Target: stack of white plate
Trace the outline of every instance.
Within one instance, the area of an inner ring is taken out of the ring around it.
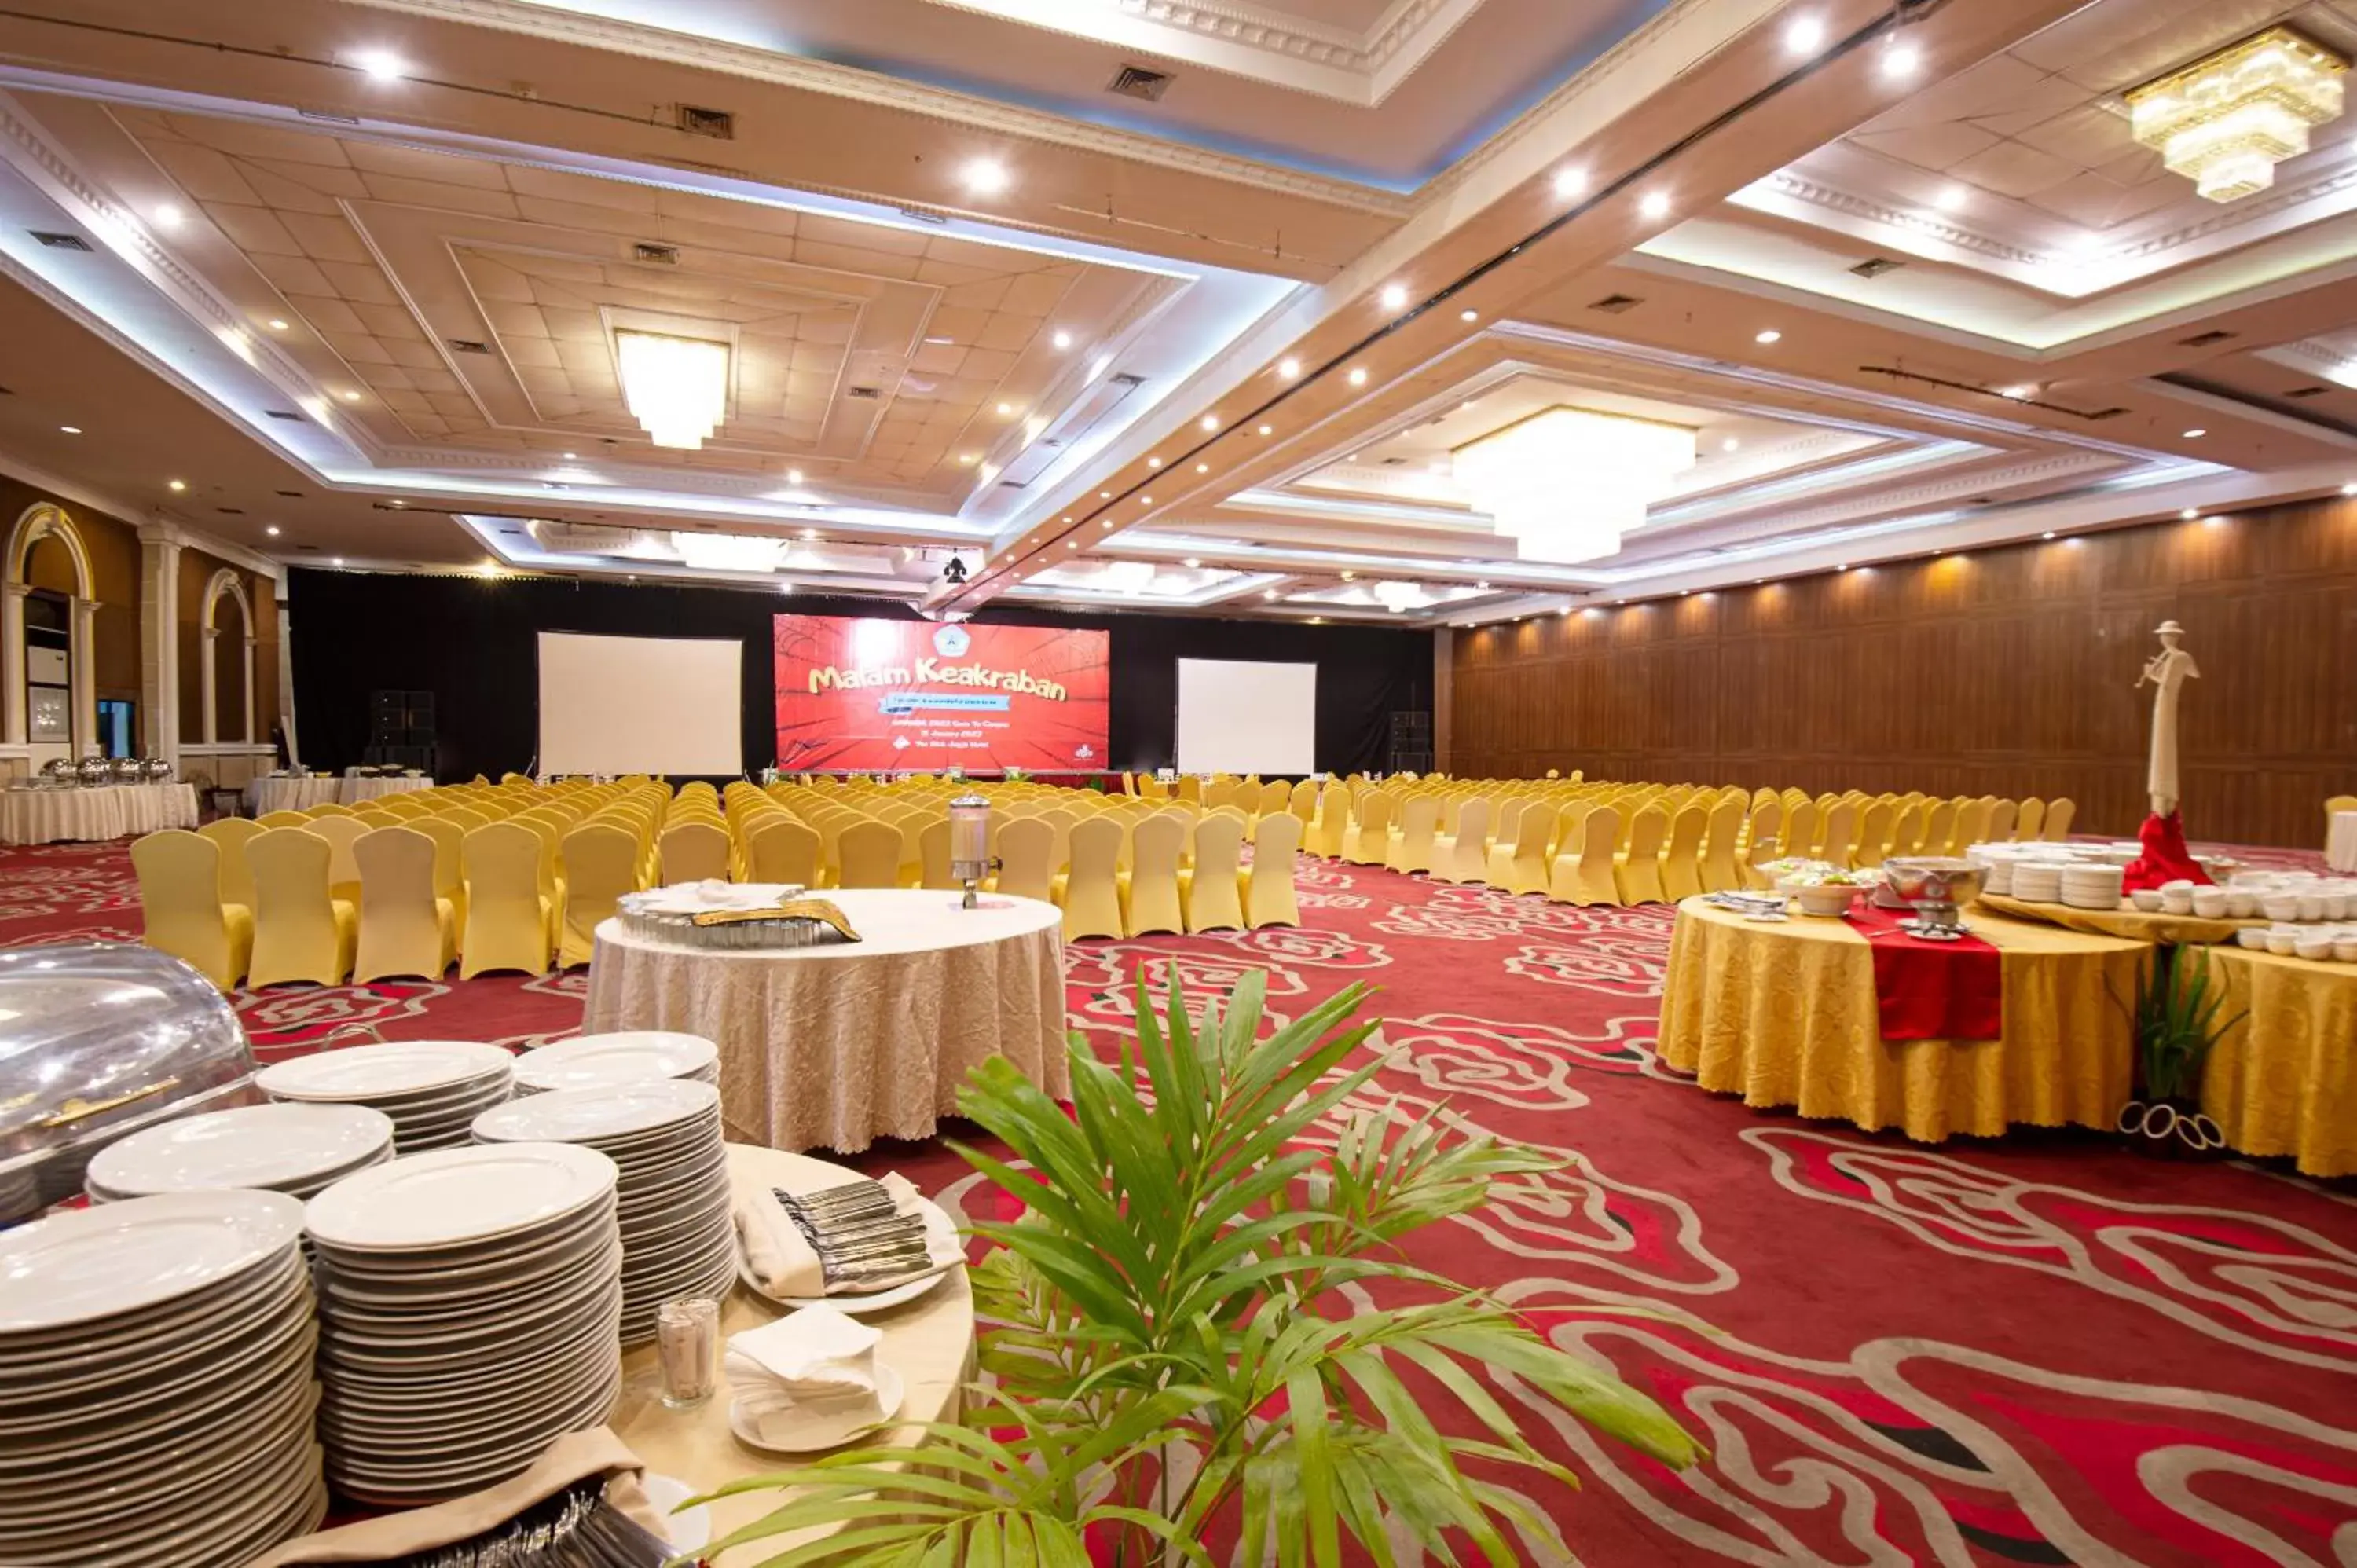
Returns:
[[[2061,901],[2070,907],[2093,910],[2115,910],[2120,907],[2125,869],[2114,865],[2081,864],[2070,866],[2061,873],[2060,884]]]
[[[355,1174],[312,1199],[307,1212],[319,1294],[320,1434],[328,1477],[342,1494],[369,1502],[404,1507],[459,1496],[519,1474],[561,1433],[599,1425],[608,1417],[622,1382],[617,1321],[621,1300],[615,1162],[594,1150],[561,1144],[516,1144],[431,1151]]]
[[[254,1082],[274,1101],[363,1104],[387,1114],[394,1122],[394,1146],[400,1154],[467,1144],[471,1122],[481,1111],[508,1100],[512,1092],[514,1058],[504,1047],[458,1041],[412,1041],[331,1050],[280,1062],[259,1072]]]
[[[311,1370],[317,1337],[311,1285],[300,1253],[303,1206],[277,1192],[215,1191],[150,1196],[70,1212],[0,1235],[0,1561],[16,1568],[70,1563],[139,1568],[237,1563],[317,1526],[328,1502],[312,1423],[319,1394]]]
[[[2012,882],[2012,897],[2025,901],[2052,903],[2061,900],[2061,878],[2064,872],[2072,868],[2074,863],[2062,861],[2022,861],[2015,866]]]
[[[585,1036],[531,1050],[515,1058],[514,1070],[518,1094],[608,1087],[650,1079],[678,1079],[717,1084],[719,1048],[710,1039],[689,1034],[650,1031]]]
[[[342,1176],[393,1158],[395,1130],[391,1117],[364,1105],[285,1103],[233,1108],[171,1121],[136,1132],[100,1151],[85,1171],[85,1189],[93,1203],[169,1192],[241,1188],[278,1191],[306,1200]]]
[[[603,1089],[564,1090],[527,1096],[484,1112],[474,1123],[474,1137],[488,1144],[539,1141],[587,1145],[608,1155],[619,1168],[619,1222],[623,1249],[621,1338],[627,1345],[654,1337],[656,1310],[667,1301],[694,1296],[721,1297],[734,1279],[736,1252],[729,1180],[717,1090],[710,1084],[683,1079],[655,1079]]]

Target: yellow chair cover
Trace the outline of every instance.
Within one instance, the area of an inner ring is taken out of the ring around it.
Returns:
[[[1599,806],[1587,814],[1582,822],[1578,859],[1566,886],[1550,886],[1550,896],[1577,905],[1616,905],[1621,902],[1617,875],[1617,853],[1623,822],[1620,811],[1616,807]]]
[[[247,972],[253,949],[253,923],[251,907],[221,899],[223,849],[212,840],[184,830],[166,830],[143,836],[132,844],[131,857],[138,882],[143,918],[143,942],[196,967],[224,992],[231,991]]]
[[[903,838],[898,826],[880,821],[866,821],[846,827],[837,837],[840,870],[837,886],[846,888],[891,888],[899,886]]]
[[[361,875],[358,942],[352,978],[359,983],[395,975],[440,979],[456,958],[457,933],[452,903],[436,895],[435,883],[436,848],[434,839],[403,825],[373,829],[356,841],[351,851]]]
[[[461,979],[493,970],[517,970],[535,974],[547,972],[550,961],[553,907],[541,887],[541,843],[531,828],[505,821],[472,830],[463,839],[461,867],[468,912],[462,940]]]
[[[1506,861],[1504,881],[1494,884],[1515,895],[1547,893],[1549,885],[1550,869],[1547,859],[1547,845],[1555,838],[1558,819],[1556,811],[1543,800],[1526,808],[1519,819],[1516,836]]]
[[[1305,831],[1304,844],[1308,853],[1329,859],[1340,857],[1351,829],[1351,795],[1348,789],[1340,784],[1330,783],[1320,794],[1316,813]]]
[[[1770,878],[1757,868],[1762,864],[1781,856],[1780,837],[1783,809],[1780,800],[1771,797],[1753,805],[1747,828],[1747,843],[1744,854],[1744,883],[1754,889],[1764,889],[1770,886]]]
[[[1701,865],[1702,843],[1709,824],[1709,814],[1701,804],[1690,802],[1678,811],[1672,822],[1668,840],[1661,857],[1660,876],[1664,900],[1674,903],[1704,891]]]
[[[2029,797],[2021,801],[2016,821],[2014,837],[2017,842],[2031,842],[2040,838],[2046,813],[2046,805],[2042,798]]]
[[[1989,819],[1988,834],[1991,842],[2009,842],[2015,838],[2018,806],[2017,802],[2000,798],[1993,802]]]
[[[1435,841],[1434,875],[1437,879],[1455,884],[1480,883],[1486,869],[1488,831],[1493,802],[1484,796],[1464,801],[1458,811],[1455,832]]]
[[[1132,937],[1153,932],[1182,932],[1186,928],[1179,886],[1180,863],[1190,836],[1189,825],[1171,814],[1158,814],[1135,826],[1131,838],[1131,869],[1125,873],[1116,870],[1115,879],[1123,931]],[[1221,806],[1209,812],[1191,831],[1233,832],[1241,835],[1241,819],[1230,807]],[[1074,870],[1078,872],[1078,852],[1076,847]]]
[[[305,829],[310,825],[311,819],[303,813],[290,811],[276,811],[264,813],[256,820],[256,825],[264,829],[293,828]]]
[[[2075,814],[2075,802],[2069,798],[2059,798],[2048,803],[2040,831],[2041,839],[2050,842],[2061,842],[2069,839],[2072,821]]]
[[[1247,926],[1253,929],[1279,925],[1297,926],[1300,924],[1295,884],[1301,822],[1290,814],[1264,822],[1256,835],[1253,861],[1240,872],[1243,910]]]
[[[1351,864],[1382,865],[1388,853],[1390,830],[1395,801],[1388,792],[1378,789],[1369,791],[1358,800],[1354,819],[1347,831],[1340,857]]]
[[[1214,812],[1195,828],[1192,867],[1178,872],[1178,888],[1185,931],[1191,932],[1222,929],[1245,929],[1240,857],[1243,835],[1232,817]],[[1282,830],[1297,833],[1298,822],[1281,809],[1265,820],[1265,826],[1273,834]]]
[[[1669,817],[1663,807],[1655,803],[1640,809],[1631,820],[1626,846],[1618,856],[1615,878],[1621,904],[1666,902],[1661,876],[1660,852],[1667,832]]]
[[[1824,815],[1820,856],[1835,866],[1847,867],[1852,864],[1856,848],[1858,810],[1854,802],[1845,800],[1835,803]]]
[[[1386,863],[1392,869],[1405,873],[1427,872],[1433,870],[1440,802],[1432,796],[1418,796],[1408,800],[1401,810],[1399,824],[1389,836]]]
[[[952,875],[952,839],[950,820],[945,815],[927,822],[919,832],[920,875],[920,886],[931,889],[951,889],[963,886]]]
[[[299,980],[329,986],[342,983],[350,972],[356,946],[357,917],[352,903],[330,897],[329,877],[333,854],[327,841],[307,828],[271,828],[249,840],[245,853],[255,887],[254,935],[248,984],[252,989]]]
[[[1010,820],[999,830],[997,853],[1002,864],[992,884],[996,892],[1045,901],[1052,899],[1054,873],[1049,862],[1054,840],[1053,829],[1033,816]]]
[[[220,851],[220,902],[242,906],[251,913],[254,901],[252,875],[243,853],[245,844],[264,829],[257,822],[237,817],[223,817],[197,830],[199,835],[215,843]]]
[[[729,840],[725,830],[707,821],[693,820],[668,826],[658,840],[659,880],[664,886],[728,877]]]
[[[804,823],[781,815],[753,827],[748,841],[747,853],[749,879],[759,883],[794,884],[812,888],[820,885],[821,834]]]
[[[1050,884],[1052,899],[1064,909],[1063,929],[1067,940],[1090,936],[1120,937],[1124,934],[1124,899],[1116,866],[1121,837],[1119,823],[1100,816],[1072,829],[1070,869],[1056,875]],[[1143,858],[1149,842],[1168,845],[1169,909],[1176,916],[1175,874],[1178,846],[1185,832],[1166,816],[1158,814],[1137,825],[1134,853]],[[1176,923],[1163,929],[1177,930]]]
[[[557,965],[560,969],[587,963],[593,955],[597,925],[614,915],[621,896],[638,890],[640,858],[637,838],[622,826],[593,821],[573,828],[562,840],[566,875],[560,923]]]
[[[1749,799],[1738,791],[1723,798],[1709,812],[1699,864],[1701,891],[1713,892],[1734,890],[1744,886],[1745,879],[1737,861],[1737,846],[1745,824]]]

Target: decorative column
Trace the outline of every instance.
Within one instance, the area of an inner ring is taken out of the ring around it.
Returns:
[[[178,599],[178,579],[181,551],[179,531],[167,523],[148,522],[139,528],[142,548],[141,617],[141,726],[145,754],[178,764],[179,759]]]
[[[278,662],[277,675],[280,721],[285,738],[289,766],[299,770],[301,767],[296,725],[290,610],[281,598],[278,609]]]
[[[257,731],[255,697],[255,662],[258,639],[253,633],[249,615],[247,633],[243,640],[243,700],[242,737],[250,746],[265,738]]]
[[[201,738],[208,746],[219,741],[216,690],[215,685],[217,667],[216,644],[220,629],[212,625],[200,628],[200,676]]]
[[[25,604],[29,589],[26,584],[9,583],[0,589],[0,682],[5,682],[5,705],[0,705],[0,744],[23,745],[27,740],[27,671],[25,660]]]
[[[73,735],[73,751],[77,757],[93,748],[103,751],[98,725],[95,693],[95,615],[98,606],[96,600],[77,596],[71,600],[69,640],[70,725]]]

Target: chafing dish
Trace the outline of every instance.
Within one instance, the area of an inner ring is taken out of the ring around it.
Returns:
[[[250,1047],[227,998],[193,967],[157,950],[136,945],[92,943],[0,950],[0,1225],[35,1218],[44,1207],[81,1192],[88,1160],[107,1144],[144,1127],[189,1113],[260,1101]]]
[[[102,756],[93,754],[84,757],[78,766],[76,772],[80,783],[85,786],[101,786],[112,781],[113,772],[112,764]]]
[[[144,765],[145,779],[149,782],[162,782],[170,780],[175,771],[175,765],[171,760],[160,757],[147,759]]]
[[[145,777],[145,764],[138,758],[126,757],[113,759],[111,765],[112,781],[120,784],[135,784],[143,781]]]
[[[69,757],[58,757],[51,758],[42,766],[41,774],[44,779],[59,783],[73,783],[79,775],[76,763]]]
[[[1917,915],[1906,927],[1916,934],[1936,938],[1958,936],[1963,929],[1958,908],[1978,897],[1986,881],[1987,868],[1977,862],[1961,858],[1921,856],[1889,857],[1883,864],[1885,892],[1895,907],[1913,908]]]

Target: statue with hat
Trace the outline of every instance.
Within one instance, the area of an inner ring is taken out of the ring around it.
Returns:
[[[2211,880],[2187,850],[2179,808],[2178,708],[2184,682],[2200,674],[2192,656],[2182,649],[2183,628],[2173,619],[2166,619],[2156,630],[2163,650],[2148,660],[2136,685],[2139,691],[2147,682],[2156,688],[2148,758],[2147,790],[2151,811],[2138,835],[2144,853],[2126,869],[2123,886],[2128,891],[2157,887],[2174,879],[2205,883]]]

